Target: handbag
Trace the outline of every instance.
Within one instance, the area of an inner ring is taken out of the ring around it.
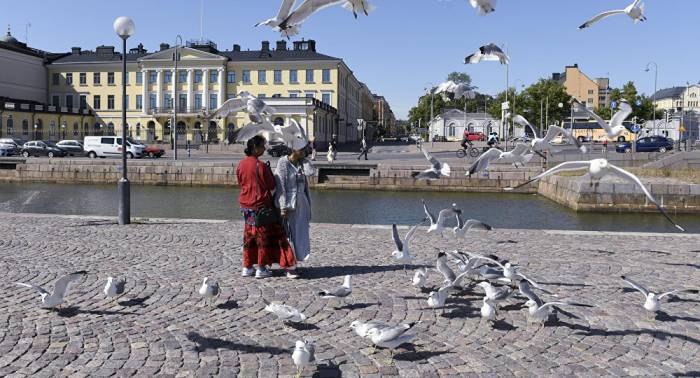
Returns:
[[[254,227],[259,227],[271,225],[280,223],[281,217],[277,208],[274,207],[270,208],[262,208],[255,211],[254,222]],[[257,187],[262,196],[262,188],[260,183],[259,172],[258,166],[259,162],[256,162],[256,170],[255,172]]]

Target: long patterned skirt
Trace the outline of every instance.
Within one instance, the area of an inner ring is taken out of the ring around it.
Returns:
[[[248,209],[243,209],[245,223],[243,253],[243,267],[250,267],[256,264],[260,267],[264,267],[276,263],[282,268],[290,268],[295,266],[296,262],[295,256],[293,250],[283,229],[280,224],[273,224],[265,226],[255,227],[253,221],[254,213]]]

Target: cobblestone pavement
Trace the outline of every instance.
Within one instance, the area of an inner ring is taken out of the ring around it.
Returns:
[[[501,319],[493,329],[479,318],[481,292],[467,290],[451,295],[443,312],[427,309],[426,295],[410,285],[411,268],[406,272],[392,261],[390,231],[383,227],[313,224],[313,255],[298,281],[282,277],[260,280],[240,277],[241,222],[212,222],[147,220],[122,228],[109,219],[11,214],[0,214],[0,277],[0,376],[115,375],[162,376],[290,376],[296,373],[290,355],[296,339],[315,339],[318,366],[304,370],[304,376],[370,376],[397,375],[411,377],[484,375],[503,376],[700,375],[700,297],[689,295],[663,304],[664,313],[653,320],[643,311],[641,294],[627,290],[619,275],[627,275],[658,290],[700,285],[700,235],[624,234],[502,230],[487,234],[478,233],[462,247],[475,252],[496,253],[521,265],[524,272],[564,298],[572,298],[598,307],[568,309],[579,318],[560,317],[542,328],[527,325],[521,299],[512,299],[499,310]],[[415,343],[399,350],[393,364],[388,363],[388,350],[370,354],[369,341],[355,336],[348,326],[352,320],[380,319],[391,322],[419,321]],[[67,297],[67,308],[57,313],[38,308],[38,294],[12,283],[20,281],[49,286],[59,275],[80,269],[88,269],[88,275],[73,285]],[[308,325],[296,329],[283,326],[264,310],[261,297],[299,307],[308,317]],[[413,247],[418,264],[433,263],[436,247],[451,248],[451,242],[423,232],[419,231]],[[341,283],[343,274],[353,274],[355,288],[348,305],[318,298],[315,292]],[[196,291],[204,275],[220,281],[222,293],[213,309],[203,304]],[[101,292],[107,275],[127,277],[126,294],[116,302],[105,298]],[[434,272],[428,280],[437,286],[441,280]]]

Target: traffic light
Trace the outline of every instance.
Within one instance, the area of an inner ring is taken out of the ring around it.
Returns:
[[[670,122],[670,112],[666,111],[668,112],[665,112],[665,122],[668,123]]]

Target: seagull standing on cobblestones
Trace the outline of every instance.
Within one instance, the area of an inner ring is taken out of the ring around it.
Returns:
[[[199,290],[198,293],[209,302],[210,307],[215,300],[214,298],[219,296],[220,292],[220,288],[217,282],[210,281],[208,277],[205,277]]]
[[[325,299],[334,298],[342,299],[344,301],[346,297],[348,297],[352,292],[352,287],[351,283],[352,275],[345,275],[343,285],[330,290],[319,291],[318,295]]]
[[[295,344],[295,348],[292,354],[292,359],[294,363],[297,368],[297,377],[301,377],[301,375],[305,367],[316,361],[315,360],[315,349],[314,344],[309,341],[304,341],[298,340]]]
[[[587,161],[570,161],[562,163],[513,188],[505,188],[506,191],[512,191],[548,176],[560,172],[587,169],[590,180],[590,186],[597,187],[602,179],[607,175],[613,175],[623,179],[632,183],[639,187],[650,201],[655,205],[660,213],[672,224],[680,231],[685,231],[683,227],[676,223],[648,190],[637,176],[629,172],[610,163],[605,159],[600,158]]]
[[[655,293],[650,291],[634,281],[624,276],[621,276],[622,279],[631,286],[645,296],[645,302],[643,306],[646,310],[654,313],[660,311],[661,301],[664,297],[678,293],[684,293],[682,292],[697,294],[700,292],[696,289],[680,289],[667,292],[660,294]]]
[[[116,279],[111,276],[107,278],[107,282],[103,290],[105,295],[110,298],[117,298],[124,294],[126,281],[125,279]]]
[[[284,323],[300,323],[306,321],[306,316],[297,309],[291,306],[275,303],[271,303],[263,299],[263,301],[266,305],[264,309],[274,315]]]
[[[500,301],[504,300],[508,298],[513,294],[513,290],[509,286],[496,287],[492,286],[489,282],[484,281],[477,284],[477,286],[481,287],[485,292],[486,298],[487,298],[493,301]]]
[[[415,334],[407,334],[406,332],[413,328],[413,327],[420,322],[411,322],[413,323],[402,324],[395,326],[372,328],[368,330],[368,335],[375,347],[385,348],[390,349],[391,355],[391,360],[393,360],[393,350],[410,341],[415,337]]]
[[[79,279],[88,273],[84,271],[79,271],[65,275],[56,280],[54,284],[53,293],[50,293],[42,287],[36,285],[18,282],[14,284],[34,289],[40,294],[42,306],[44,308],[55,308],[60,306],[64,301],[64,297],[67,291],[69,284]]]
[[[376,328],[388,328],[389,324],[385,322],[376,320],[372,320],[367,322],[363,322],[356,320],[351,323],[350,328],[359,336],[363,338],[369,337],[369,330]]]

